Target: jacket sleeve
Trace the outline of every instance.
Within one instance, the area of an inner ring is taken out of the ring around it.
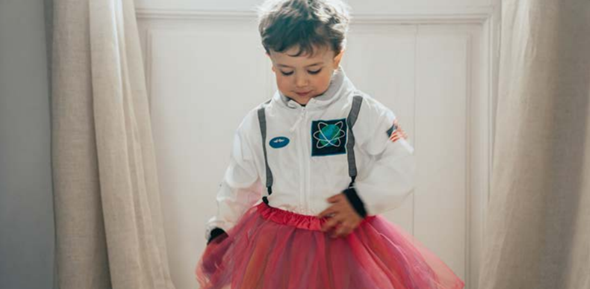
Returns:
[[[234,135],[233,143],[230,157],[230,161],[219,187],[216,198],[217,204],[217,213],[207,221],[205,237],[209,242],[215,237],[210,234],[214,231],[218,233],[222,231],[214,229],[220,229],[226,232],[235,226],[240,217],[262,197],[264,188],[259,177],[255,160],[255,154],[248,135],[251,130],[256,129],[257,122],[253,122],[253,118],[247,116],[242,122]]]
[[[414,148],[410,145],[393,112],[374,99],[365,97],[363,101],[357,122],[354,128],[355,138],[359,147],[370,156],[369,164],[364,170],[359,172],[353,187],[344,191],[344,193],[357,211],[361,216],[374,215],[399,207],[408,195],[413,191],[415,180],[415,158],[413,154]]]

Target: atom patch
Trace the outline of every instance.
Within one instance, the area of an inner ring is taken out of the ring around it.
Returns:
[[[312,156],[324,156],[342,154],[346,153],[347,126],[346,119],[338,119],[334,120],[324,120],[312,121],[312,126],[311,130],[312,138],[311,137],[312,145]]]
[[[398,124],[398,123],[397,119],[395,119],[391,128],[387,130],[386,134],[388,135],[389,139],[393,142],[395,142],[401,138],[406,139],[407,139],[407,135],[406,134],[403,130]]]

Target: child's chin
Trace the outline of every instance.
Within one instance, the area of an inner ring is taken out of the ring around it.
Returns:
[[[309,100],[310,100],[320,95],[312,95],[314,96],[310,96],[300,97],[300,99],[304,101],[309,102]]]

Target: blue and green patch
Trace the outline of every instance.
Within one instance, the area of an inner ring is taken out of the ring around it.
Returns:
[[[312,138],[311,137],[312,145],[312,156],[324,156],[342,154],[346,153],[347,128],[346,119],[338,119],[334,120],[324,120],[312,121],[312,126],[311,130]]]

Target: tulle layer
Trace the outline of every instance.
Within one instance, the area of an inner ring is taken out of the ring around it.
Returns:
[[[330,235],[321,231],[321,226],[326,220],[276,209],[261,203],[247,211],[236,225],[228,233],[226,238],[216,238],[207,248],[197,265],[196,272],[197,279],[202,288],[277,289],[439,289],[460,289],[464,287],[464,283],[450,268],[412,236],[404,231],[401,227],[389,222],[379,215],[367,217],[351,234],[343,238],[331,238]]]

